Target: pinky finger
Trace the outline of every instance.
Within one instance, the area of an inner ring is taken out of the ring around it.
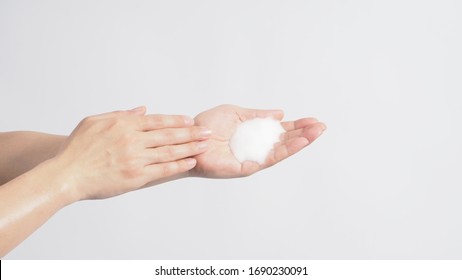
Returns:
[[[190,170],[195,167],[196,163],[197,163],[195,159],[191,158],[187,158],[185,159],[177,160],[177,161],[161,163],[157,164],[149,165],[145,167],[145,175],[147,176],[146,180],[150,182],[162,179],[182,173]]]

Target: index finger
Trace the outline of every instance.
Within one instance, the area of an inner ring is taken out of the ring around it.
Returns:
[[[286,131],[291,131],[297,129],[304,128],[304,127],[315,123],[319,121],[315,118],[311,117],[309,118],[304,118],[294,121],[290,121],[282,122],[281,124]]]
[[[140,116],[139,126],[140,130],[144,131],[148,131],[153,130],[164,128],[173,128],[188,127],[194,125],[194,120],[188,116],[178,115],[170,115],[152,114],[150,115]]]

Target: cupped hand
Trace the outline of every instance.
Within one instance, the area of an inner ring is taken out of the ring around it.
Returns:
[[[206,144],[203,140],[207,139],[211,132],[207,129],[193,125],[193,120],[184,116],[158,115],[145,115],[145,108],[141,107],[128,111],[120,111],[89,117],[83,120],[72,133],[56,157],[57,162],[63,171],[69,178],[69,188],[76,200],[100,198],[107,198],[140,188],[151,182],[186,172],[195,166],[196,162],[192,157],[201,153],[207,149]]]
[[[294,121],[281,122],[281,124],[286,131],[280,137],[281,141],[275,145],[273,149],[268,156],[265,162],[261,165],[256,162],[252,161],[239,162],[234,156],[229,146],[229,142],[237,127],[241,122],[255,118],[266,118],[270,117],[281,121],[284,113],[280,110],[261,110],[247,109],[232,105],[222,105],[201,113],[195,117],[195,125],[206,127],[212,129],[212,136],[207,140],[208,146],[208,150],[203,153],[196,156],[197,164],[189,173],[192,176],[196,176],[214,178],[227,178],[247,176],[275,164],[296,153],[311,143],[319,137],[326,128],[324,124],[318,121],[314,118],[305,118]]]

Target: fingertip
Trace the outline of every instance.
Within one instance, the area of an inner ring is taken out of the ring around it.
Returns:
[[[146,107],[144,106],[141,106],[134,108],[130,110],[127,111],[138,115],[144,115],[146,112]]]
[[[313,142],[315,140],[320,136],[321,136],[324,131],[326,127],[326,126],[321,123],[318,124],[308,129],[304,135],[309,141],[309,142]]]
[[[186,158],[185,161],[188,167],[188,171],[189,170],[195,167],[197,163],[197,160],[193,158]]]
[[[194,119],[188,116],[183,116],[185,125],[187,126],[191,126],[194,125],[195,122]]]
[[[272,110],[270,111],[273,118],[274,118],[280,121],[284,118],[284,111],[280,109],[275,109],[277,110]]]

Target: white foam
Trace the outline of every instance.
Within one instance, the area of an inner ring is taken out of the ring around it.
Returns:
[[[255,118],[241,123],[236,129],[236,130],[230,141],[229,145],[235,157],[241,162],[248,160],[258,162],[260,165],[264,163],[269,153],[273,148],[275,143],[280,142],[280,134],[285,131],[279,121],[269,118]]]

